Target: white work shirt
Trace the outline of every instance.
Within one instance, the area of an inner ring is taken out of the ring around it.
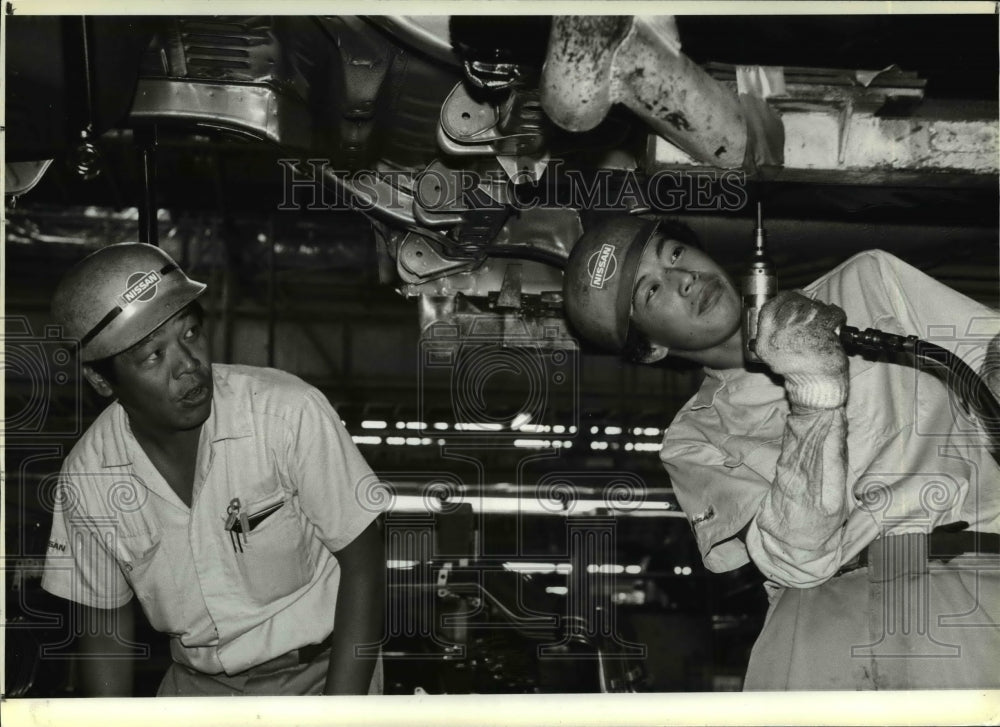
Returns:
[[[930,531],[936,526],[965,520],[972,530],[1000,533],[1000,468],[988,453],[976,419],[962,411],[952,390],[926,370],[853,356],[849,358],[849,394],[846,406],[847,436],[846,513],[832,513],[837,520],[824,525],[833,535],[805,557],[808,562],[775,561],[765,544],[757,523],[776,481],[788,487],[804,474],[794,468],[778,473],[779,457],[784,447],[799,451],[792,464],[816,459],[825,441],[815,432],[799,441],[785,426],[790,412],[783,387],[768,375],[741,370],[706,370],[706,378],[697,394],[682,408],[664,436],[661,456],[680,504],[690,520],[706,567],[717,572],[735,569],[752,559],[769,580],[784,586],[807,587],[823,581],[878,536]],[[1000,331],[999,314],[957,293],[885,252],[871,251],[857,255],[804,289],[806,296],[843,307],[850,325],[919,337],[955,352],[977,371],[988,341]],[[736,536],[748,524],[747,546]],[[836,416],[832,412],[816,414],[817,422]],[[773,510],[768,512],[770,532],[775,532]]]
[[[46,591],[89,606],[109,609],[126,604],[135,592],[153,628],[170,635],[173,659],[203,672],[234,674],[299,647],[322,641],[333,629],[340,572],[334,553],[351,543],[381,511],[379,498],[370,496],[376,479],[324,395],[293,375],[271,369],[215,364],[212,411],[201,429],[191,509],[185,505],[158,472],[134,438],[125,411],[117,401],[102,412],[64,461],[43,582]],[[254,525],[237,544],[225,528],[229,503],[237,498]]]

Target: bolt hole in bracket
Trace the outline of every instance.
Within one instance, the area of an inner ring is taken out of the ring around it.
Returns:
[[[537,182],[548,165],[549,153],[544,147],[544,117],[536,95],[520,90],[512,90],[501,107],[473,98],[463,83],[458,83],[443,104],[438,129],[438,145],[446,154],[458,156],[495,156],[510,179],[516,182]]]
[[[397,270],[405,283],[418,283],[460,272],[471,270],[482,262],[481,258],[459,258],[449,257],[439,250],[434,242],[414,232],[408,232],[399,245],[397,259]]]

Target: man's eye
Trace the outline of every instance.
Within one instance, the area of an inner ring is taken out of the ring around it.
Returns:
[[[147,354],[143,359],[143,363],[148,364],[157,362],[162,356],[162,350],[155,350]]]
[[[671,263],[675,263],[679,258],[683,254],[684,250],[683,246],[678,246],[673,248],[670,259]]]
[[[186,331],[184,335],[185,340],[192,340],[198,338],[201,332],[201,326],[195,325]]]
[[[659,287],[658,283],[650,285],[647,289],[645,299],[646,303],[649,303],[650,301],[655,295]]]

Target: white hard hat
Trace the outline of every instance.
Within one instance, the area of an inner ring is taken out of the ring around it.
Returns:
[[[81,359],[85,362],[103,359],[120,353],[141,340],[202,293],[206,285],[190,280],[169,255],[158,247],[141,243],[122,243],[105,247],[91,254],[79,263],[61,280],[53,297],[52,312],[54,319],[63,326],[68,337],[79,340]]]

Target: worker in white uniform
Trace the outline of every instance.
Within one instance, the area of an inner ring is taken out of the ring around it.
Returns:
[[[1000,316],[884,252],[859,253],[799,292],[782,292],[761,309],[756,350],[765,367],[747,367],[742,353],[740,296],[730,278],[683,225],[631,218],[614,218],[587,232],[572,249],[565,274],[564,298],[568,318],[584,339],[633,361],[651,363],[670,355],[704,366],[704,382],[667,429],[660,454],[675,492],[693,528],[706,568],[719,573],[753,562],[764,576],[771,607],[751,655],[745,689],[884,689],[1000,686],[1000,558],[1000,469],[990,453],[983,420],[964,411],[954,392],[924,367],[845,354],[835,329],[844,324],[918,337],[948,349],[978,368],[988,344],[997,347]]]
[[[319,391],[292,375],[272,369],[211,363],[198,298],[206,287],[189,279],[166,253],[150,245],[127,243],[104,247],[77,264],[61,281],[53,298],[53,316],[79,342],[84,376],[99,394],[115,399],[87,430],[63,463],[42,587],[78,604],[83,687],[88,695],[129,695],[133,688],[134,626],[129,602],[134,594],[153,628],[169,635],[173,662],[159,686],[159,695],[203,695],[364,694],[381,690],[378,646],[383,630],[385,563],[378,499],[368,496],[374,477],[333,408]]]

